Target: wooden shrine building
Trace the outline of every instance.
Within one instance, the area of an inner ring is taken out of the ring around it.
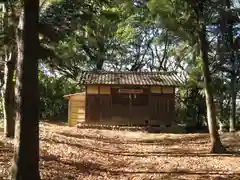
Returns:
[[[86,72],[81,75],[80,84],[84,85],[86,91],[85,96],[85,121],[89,123],[117,124],[120,125],[128,124],[137,125],[143,125],[147,122],[153,125],[170,125],[174,119],[175,115],[174,108],[175,110],[175,88],[181,85],[182,83],[181,79],[174,72],[123,72],[119,73],[113,72]]]
[[[81,76],[80,84],[85,86],[85,103],[84,107],[85,123],[94,123],[118,125],[145,125],[147,121],[151,125],[163,125],[170,126],[175,118],[175,88],[183,84],[181,80],[174,72],[123,72],[119,73],[113,72],[84,72]]]

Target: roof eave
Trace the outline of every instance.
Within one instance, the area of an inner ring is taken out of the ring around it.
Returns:
[[[107,86],[158,86],[173,87],[181,87],[186,85],[182,84],[173,84],[167,85],[151,84],[116,84],[100,83],[80,83],[80,85],[88,86],[89,85],[98,85],[102,86],[100,85]]]

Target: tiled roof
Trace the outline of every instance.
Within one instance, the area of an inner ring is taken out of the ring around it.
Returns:
[[[80,84],[86,85],[90,85],[90,84],[94,85],[98,84],[105,85],[151,85],[170,86],[179,86],[183,85],[183,84],[182,80],[178,77],[176,73],[172,72],[83,72],[80,77]]]

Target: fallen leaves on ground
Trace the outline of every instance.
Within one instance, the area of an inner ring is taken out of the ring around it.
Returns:
[[[124,180],[132,179],[136,180],[149,179],[172,180],[235,180],[240,179],[240,156],[236,154],[217,155],[207,154],[210,146],[208,134],[175,134],[165,133],[153,134],[140,131],[135,132],[124,130],[111,130],[83,128],[78,130],[74,127],[69,127],[62,125],[46,123],[45,122],[40,124],[40,166],[41,176],[43,180],[80,180],[101,179]],[[12,141],[4,138],[0,134],[0,179],[7,179],[9,167],[13,152],[12,147]],[[222,139],[225,145],[232,151],[240,151],[240,135],[236,133],[232,134],[226,134],[222,135]]]

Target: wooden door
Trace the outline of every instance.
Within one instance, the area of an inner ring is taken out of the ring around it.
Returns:
[[[111,103],[112,105],[111,99],[111,95],[101,95],[100,98],[100,120],[103,121],[107,121],[111,119],[112,115],[112,108]]]
[[[150,118],[152,120],[156,120],[160,118],[159,109],[159,95],[151,95],[149,99],[150,107],[149,105],[150,111],[150,115],[151,113]]]
[[[128,124],[129,120],[130,121],[129,117],[130,119],[130,99],[129,94],[114,94],[112,97],[112,109],[111,111],[113,119],[116,123],[123,124]]]
[[[88,95],[86,99],[87,103],[86,101],[86,121],[91,122],[99,122],[100,120],[100,100],[98,96],[96,95]]]
[[[151,114],[151,118],[150,118],[152,123],[158,125],[170,125],[172,122],[174,118],[174,95],[168,95],[160,94],[158,95],[151,95],[150,98],[150,106],[149,106]]]
[[[149,98],[148,94],[131,94],[130,109],[131,116],[131,120],[132,124],[137,125],[144,125],[146,120],[148,120],[150,115],[149,110]]]

